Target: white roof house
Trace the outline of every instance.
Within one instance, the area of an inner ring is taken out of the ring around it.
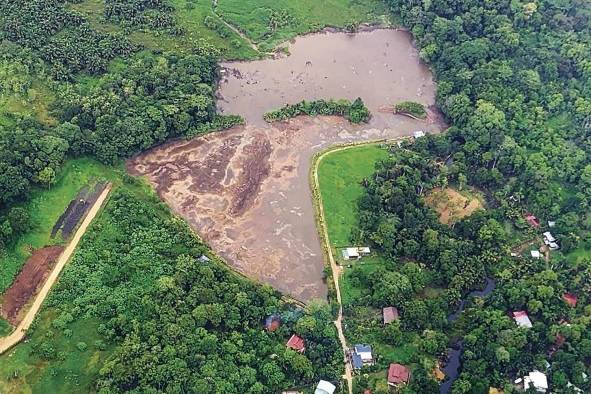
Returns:
[[[415,138],[420,138],[425,136],[425,132],[421,130],[420,130],[413,132],[414,139]]]
[[[336,386],[329,382],[328,381],[320,380],[318,384],[314,394],[333,394],[336,389]]]
[[[551,232],[547,231],[549,232],[544,232],[543,234],[545,242],[547,241],[549,243],[555,242],[556,240],[551,233]]]
[[[356,344],[354,348],[354,352],[358,355],[359,355],[361,359],[364,363],[373,361],[372,349],[370,345]]]
[[[551,229],[552,228],[556,226],[556,221],[548,221],[548,225]]]
[[[360,257],[359,254],[358,248],[347,248],[342,251],[342,255],[345,260],[353,259],[357,259]]]
[[[541,257],[541,253],[537,250],[532,250],[531,253],[531,257],[536,259],[540,259]]]
[[[527,314],[527,312],[523,311],[515,311],[517,312],[513,312],[513,317],[517,325],[521,327],[530,328],[533,326]]]
[[[358,249],[358,253],[361,255],[368,255],[372,252],[371,251],[369,247],[359,247]]]
[[[558,250],[560,248],[558,244],[555,242],[550,242],[548,245],[549,249],[552,250]]]
[[[530,388],[534,388],[537,392],[542,393],[546,393],[548,389],[548,383],[547,378],[545,374],[539,371],[533,371],[523,378],[524,385],[524,389],[527,390]]]

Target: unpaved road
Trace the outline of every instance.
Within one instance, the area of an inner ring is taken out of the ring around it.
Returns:
[[[336,144],[401,137],[421,129],[435,134],[444,128],[435,115],[425,122],[379,111],[401,100],[413,100],[432,106],[435,101],[435,86],[428,71],[420,62],[407,33],[393,30],[377,30],[354,35],[341,33],[312,35],[297,39],[290,48],[291,56],[282,59],[226,64],[231,70],[220,84],[218,106],[225,111],[239,114],[247,118],[247,125],[185,141],[171,142],[146,152],[128,161],[127,166],[131,174],[146,176],[166,203],[189,223],[231,266],[250,277],[269,284],[301,301],[326,298],[327,290],[323,278],[324,261],[316,227],[309,183],[310,165],[314,154]],[[355,126],[338,117],[303,117],[269,125],[262,120],[262,114],[287,102],[296,102],[304,98],[354,98],[360,95],[373,113],[370,124]]]
[[[68,245],[64,250],[47,280],[33,302],[33,303],[23,319],[18,325],[13,333],[6,337],[0,339],[0,355],[20,342],[25,337],[27,329],[29,328],[54,284],[57,280],[62,270],[74,252],[80,240],[85,233],[89,225],[99,212],[111,189],[110,183],[102,192],[88,212],[88,213]]]

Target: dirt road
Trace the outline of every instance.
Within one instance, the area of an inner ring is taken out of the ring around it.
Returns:
[[[344,354],[345,373],[344,377],[347,381],[348,387],[348,393],[352,394],[352,368],[347,357],[348,347],[346,338],[343,329],[343,311],[339,281],[342,272],[341,267],[337,265],[333,255],[325,219],[318,174],[318,168],[323,158],[332,153],[343,150],[349,149],[363,145],[374,144],[381,141],[367,141],[359,143],[328,149],[316,157],[312,165],[312,185],[313,195],[317,218],[318,229],[325,253],[331,268],[333,281],[335,287],[336,297],[339,307],[337,318],[334,322],[337,329],[339,339],[341,343]]]
[[[80,240],[85,233],[89,225],[99,212],[111,189],[111,185],[108,185],[103,191],[89,211],[86,217],[76,232],[74,236],[59,258],[54,268],[25,316],[11,335],[0,339],[0,354],[2,354],[22,340],[25,336],[27,331],[40,309],[49,292],[56,281],[65,265],[69,260],[76,248]]]

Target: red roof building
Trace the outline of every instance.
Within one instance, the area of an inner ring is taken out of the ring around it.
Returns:
[[[540,222],[538,218],[535,215],[528,213],[524,216],[527,222],[531,227],[538,228],[540,227]]]
[[[390,364],[388,372],[388,385],[396,385],[408,383],[410,379],[410,370],[405,366],[400,364],[396,364],[392,363],[394,364]]]
[[[577,298],[574,294],[570,293],[567,293],[563,294],[562,298],[566,303],[572,307],[576,307],[578,299]]]
[[[372,394],[372,391],[370,389],[366,389],[365,391],[364,389],[364,394]]]
[[[298,352],[303,353],[305,350],[305,345],[304,340],[300,337],[294,334],[291,337],[288,341],[286,345],[287,347],[292,349]]]
[[[396,307],[387,307],[383,309],[383,318],[384,324],[388,324],[394,321],[399,319],[399,313]]]
[[[268,317],[267,318],[265,322],[265,328],[268,332],[272,332],[278,329],[281,325],[281,318],[276,315],[272,315]]]

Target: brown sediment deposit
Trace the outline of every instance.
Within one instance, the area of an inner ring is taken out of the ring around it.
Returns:
[[[40,285],[47,277],[64,248],[61,246],[49,246],[37,250],[28,258],[20,272],[11,286],[0,299],[0,315],[15,325],[19,323],[19,313],[32,297],[33,297]]]
[[[399,101],[412,100],[433,107],[435,87],[429,72],[420,62],[407,33],[393,30],[376,30],[355,35],[342,33],[312,35],[296,39],[290,47],[291,56],[282,59],[226,64],[228,70],[220,83],[218,107],[225,112],[240,114],[246,118],[247,125],[185,141],[173,141],[148,151],[128,161],[127,166],[131,174],[146,176],[161,197],[201,235],[205,241],[231,265],[248,276],[270,284],[300,300],[307,301],[316,298],[326,298],[327,289],[323,279],[323,255],[316,227],[309,182],[310,165],[314,154],[336,144],[372,140],[390,139],[411,134],[418,129],[433,133],[440,131],[444,126],[435,115],[425,122],[378,111]],[[374,115],[369,124],[356,126],[339,117],[299,117],[289,121],[267,124],[261,119],[264,113],[288,103],[323,98],[355,98],[360,96]]]

